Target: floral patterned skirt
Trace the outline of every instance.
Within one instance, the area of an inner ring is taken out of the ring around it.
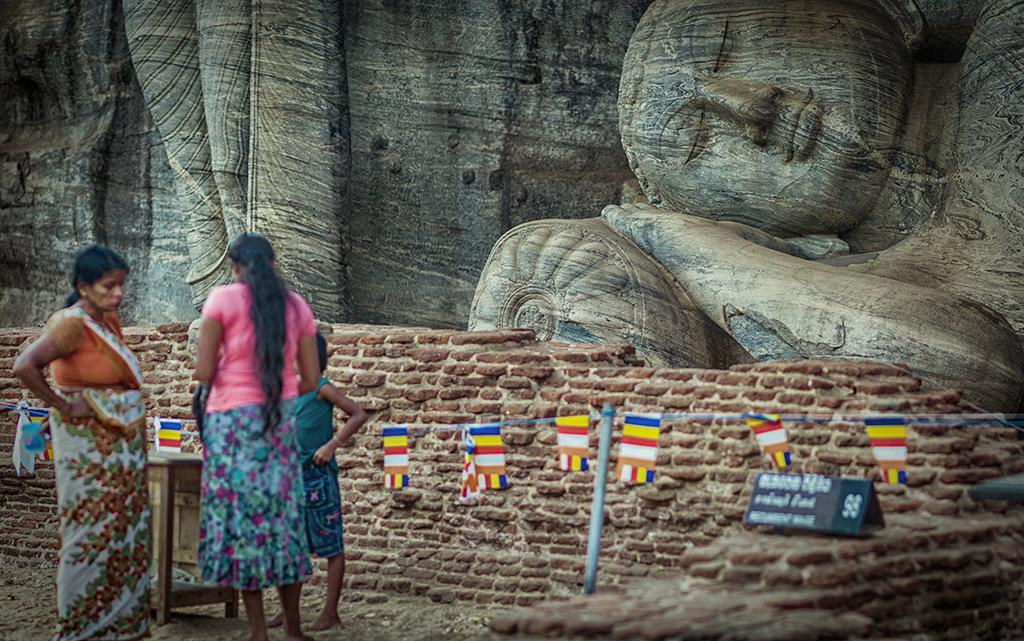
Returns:
[[[252,590],[301,582],[310,572],[303,513],[303,491],[295,420],[290,416],[292,403],[287,401],[282,404],[283,422],[274,430],[264,435],[260,405],[253,405],[207,414],[203,431],[204,459],[202,482],[199,563],[205,581],[245,590]]]
[[[60,516],[60,546],[57,579],[58,641],[78,641],[87,639],[120,640],[138,639],[147,634],[149,618],[149,533],[150,515],[146,474],[145,408],[138,391],[110,392],[88,389],[80,394],[92,408],[97,418],[66,420],[55,411],[50,412],[50,427],[53,441],[56,484]]]

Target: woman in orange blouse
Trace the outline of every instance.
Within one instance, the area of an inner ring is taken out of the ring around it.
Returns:
[[[123,340],[118,314],[129,267],[119,255],[104,246],[94,245],[77,254],[67,306],[52,316],[42,336],[17,358],[14,372],[32,392],[52,407],[49,423],[52,436],[60,518],[60,549],[57,583],[58,628],[56,641],[95,639],[129,641],[148,635],[149,597],[149,511],[145,469],[145,408],[140,395],[142,376],[137,360]],[[48,366],[56,387],[50,387],[42,370]]]

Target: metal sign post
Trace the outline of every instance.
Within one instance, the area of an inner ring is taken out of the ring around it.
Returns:
[[[598,463],[596,473],[588,536],[588,541],[584,581],[584,594],[591,594],[595,591],[597,570],[601,536],[604,516],[605,493],[610,449],[612,425],[615,414],[615,408],[609,403],[605,403],[602,409],[601,414]]]

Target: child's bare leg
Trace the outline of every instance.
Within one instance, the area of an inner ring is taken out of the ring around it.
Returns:
[[[249,641],[268,641],[267,632],[264,621],[264,611],[263,606],[262,591],[258,590],[242,590],[241,595],[247,614],[250,631]]]
[[[328,559],[327,578],[327,587],[326,598],[322,612],[309,627],[310,630],[324,630],[342,623],[338,614],[338,607],[345,568],[345,562],[344,553],[340,553]]]
[[[285,637],[286,641],[314,641],[302,632],[301,627],[299,608],[299,599],[302,587],[301,581],[292,584],[277,586],[281,602]]]

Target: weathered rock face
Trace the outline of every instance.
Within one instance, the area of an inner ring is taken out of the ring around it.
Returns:
[[[0,39],[5,45],[0,61],[0,242],[0,323],[11,325],[39,323],[59,306],[70,289],[70,268],[75,251],[87,244],[99,241],[116,247],[132,265],[124,314],[128,322],[157,322],[188,317],[193,314],[183,276],[188,267],[167,157],[146,111],[127,54],[119,4],[101,0],[84,0],[80,3],[11,1],[0,4]]]
[[[594,216],[607,202],[617,201],[621,185],[630,175],[617,135],[615,102],[622,59],[631,31],[650,0],[601,0],[581,4],[571,0],[507,2],[495,0],[464,1],[416,0],[404,2],[359,0],[346,4],[345,31],[352,147],[350,288],[355,318],[366,321],[451,326],[464,325],[480,270],[494,241],[511,226],[542,217],[580,218]]]
[[[567,326],[577,338],[596,326],[605,340],[630,340],[639,345],[687,345],[668,359],[676,365],[697,365],[708,336],[691,314],[696,309],[759,360],[806,357],[877,358],[906,364],[936,384],[964,389],[971,399],[993,409],[1014,410],[1021,404],[1024,376],[1020,336],[1024,333],[1024,203],[1019,197],[1024,174],[1017,160],[1023,131],[1012,118],[1023,99],[1024,3],[996,0],[945,17],[950,25],[974,18],[960,63],[913,62],[921,46],[939,61],[957,53],[954,27],[941,31],[929,50],[926,19],[914,2],[860,0],[760,2],[751,1],[657,0],[640,21],[625,58],[618,104],[623,146],[649,204],[606,207],[603,218],[610,228],[670,272],[689,320],[646,323],[640,335],[624,315],[582,310],[576,302],[556,307],[545,322],[559,338]],[[543,285],[533,274],[517,273],[504,252],[495,251],[481,278],[470,328],[502,327],[513,314],[493,313],[514,303],[508,293]],[[546,253],[544,272],[571,273],[583,267],[578,245]],[[615,272],[617,266],[608,260],[588,267],[595,272]]]
[[[210,287],[228,277],[223,253],[231,236],[247,228],[262,231],[274,241],[284,273],[323,319],[457,326],[465,323],[479,270],[495,240],[512,226],[541,217],[593,217],[606,202],[618,201],[622,183],[631,176],[618,138],[616,101],[621,63],[631,32],[651,0],[472,2],[352,0],[342,3],[239,2],[232,0],[124,0],[124,4],[90,0],[70,8],[11,1],[0,8],[13,56],[5,56],[0,80],[4,84],[4,163],[3,200],[5,233],[38,236],[44,227],[63,258],[52,266],[41,251],[19,245],[7,264],[30,278],[2,284],[6,304],[0,322],[22,324],[42,320],[63,294],[67,257],[83,242],[106,239],[137,265],[133,291],[146,306],[139,322],[190,318]],[[95,200],[109,199],[126,192],[116,235],[80,231],[94,228]],[[50,208],[26,214],[30,202],[41,208],[47,183]],[[116,181],[100,175],[107,170],[121,172]],[[139,281],[143,268],[155,274]]]

